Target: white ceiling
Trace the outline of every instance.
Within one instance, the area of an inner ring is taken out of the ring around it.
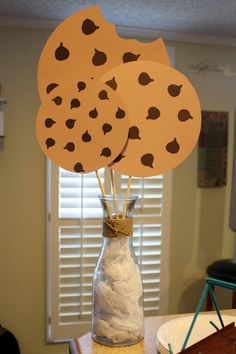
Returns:
[[[119,26],[142,28],[158,31],[164,31],[179,32],[199,35],[236,38],[236,0],[99,0],[95,1],[91,0],[0,0],[0,19],[7,18],[12,21],[16,21],[20,18],[25,18],[37,21],[44,20],[60,21],[72,13],[82,8],[98,4],[101,6],[103,15],[110,21]]]

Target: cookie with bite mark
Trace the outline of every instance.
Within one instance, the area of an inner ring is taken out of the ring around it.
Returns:
[[[58,85],[58,79],[61,83],[73,80],[75,74],[79,76],[85,76],[89,78],[97,79],[113,68],[118,65],[141,60],[153,60],[164,64],[169,65],[169,59],[163,41],[159,39],[149,43],[138,42],[136,39],[125,39],[120,37],[117,33],[114,25],[105,20],[101,15],[99,6],[94,6],[79,11],[66,18],[52,33],[45,45],[41,54],[38,67],[38,86],[41,99],[44,99],[52,89]],[[109,85],[114,89],[116,82],[111,78]]]

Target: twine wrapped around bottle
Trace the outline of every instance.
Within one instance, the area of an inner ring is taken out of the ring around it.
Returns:
[[[114,238],[122,236],[131,236],[133,233],[133,219],[131,218],[126,218],[114,219],[104,218],[103,223],[103,236],[106,237]]]

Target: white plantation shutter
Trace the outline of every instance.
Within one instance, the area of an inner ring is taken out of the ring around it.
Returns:
[[[59,219],[76,218],[94,218],[102,216],[102,212],[99,201],[97,197],[100,193],[100,191],[95,173],[90,173],[86,174],[85,178],[81,175],[64,170],[61,168],[59,168],[59,202],[58,206],[59,210]],[[104,183],[104,169],[101,169],[99,172],[102,183]]]
[[[53,341],[66,340],[80,335],[91,329],[91,323],[92,281],[93,273],[100,250],[102,239],[102,209],[97,196],[101,194],[95,173],[82,175],[66,171],[48,162],[48,282],[48,340]],[[171,183],[171,174],[167,174],[148,178],[132,178],[131,193],[139,196],[134,212],[134,236],[133,240],[134,248],[140,264],[144,287],[144,295],[145,315],[156,315],[160,313],[164,313],[167,301],[168,275],[168,236]],[[121,187],[118,192],[126,192],[127,176],[116,175],[116,185]],[[109,171],[103,169],[98,172],[109,193]]]
[[[134,213],[134,238],[133,242],[136,255],[139,261],[142,275],[144,291],[144,305],[145,315],[156,315],[159,313],[160,305],[160,271],[162,247],[162,240],[164,224],[164,217],[163,213],[164,201],[164,175],[154,176],[156,177],[144,178],[132,178],[131,193],[139,196]],[[128,176],[121,176],[121,191],[125,194]],[[167,182],[167,175],[166,177],[166,184]]]

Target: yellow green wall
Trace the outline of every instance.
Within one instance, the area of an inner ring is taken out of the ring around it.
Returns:
[[[184,43],[169,43],[175,46],[175,64],[177,69],[185,73],[193,84],[200,98],[202,110],[229,111],[229,117],[227,186],[222,188],[206,189],[197,188],[197,149],[179,166],[174,170],[173,175],[172,216],[170,247],[170,291],[169,312],[173,313],[178,312],[194,311],[203,285],[203,280],[205,276],[206,266],[215,260],[223,258],[230,258],[233,254],[233,245],[234,237],[228,226],[229,220],[229,213],[233,149],[234,109],[236,102],[236,76],[227,77],[220,73],[211,72],[204,74],[197,74],[189,68],[191,64],[195,64],[201,61],[206,60],[225,67],[230,66],[236,71],[236,48],[212,45]]]
[[[23,354],[59,354],[68,352],[68,346],[64,344],[45,344],[46,332],[46,264],[45,215],[45,160],[36,140],[34,126],[35,118],[39,103],[36,80],[37,60],[49,32],[41,30],[32,30],[8,28],[0,28],[0,80],[3,95],[9,103],[5,108],[6,118],[6,137],[4,143],[4,149],[0,151],[0,308],[0,323],[14,332],[19,341]],[[198,75],[189,69],[189,65],[204,59],[212,60],[223,65],[233,65],[236,69],[236,48],[222,47],[185,43],[170,42],[175,48],[175,58],[176,68],[187,74],[198,92],[203,109],[230,111],[228,182],[226,187],[218,189],[200,189],[196,188],[197,150],[193,152],[189,158],[174,171],[173,186],[170,251],[170,270],[169,313],[191,311],[195,306],[203,281],[206,265],[218,258],[230,257],[232,253],[233,237],[228,228],[228,222],[232,152],[233,113],[235,101],[236,85],[236,77],[229,78],[217,73],[211,73],[204,75]]]
[[[19,341],[22,354],[42,354],[53,353],[57,354],[68,353],[67,345],[45,345],[46,331],[46,290],[45,286],[46,262],[45,217],[45,159],[38,146],[35,135],[35,118],[39,104],[36,78],[38,57],[47,36],[47,32],[30,30],[0,28],[0,82],[2,86],[2,92],[8,103],[5,110],[6,114],[5,147],[0,153],[0,323],[11,330],[15,334]]]

